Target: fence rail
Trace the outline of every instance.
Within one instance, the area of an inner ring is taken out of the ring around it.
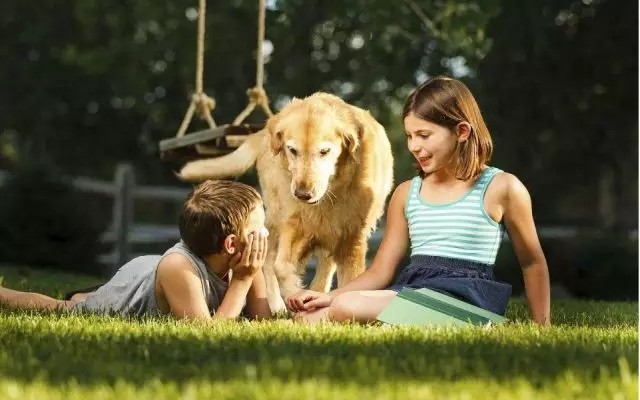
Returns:
[[[151,244],[179,240],[179,232],[177,226],[173,225],[147,224],[134,223],[135,200],[155,200],[182,203],[190,190],[184,188],[160,186],[136,186],[133,166],[124,163],[117,166],[113,181],[106,181],[85,177],[75,177],[68,180],[69,184],[77,190],[112,197],[114,201],[110,226],[100,237],[101,243],[113,243],[113,249],[109,252],[98,257],[99,262],[109,265],[116,269],[137,254],[132,253],[131,246],[135,244]],[[0,183],[9,177],[8,173],[0,170]]]
[[[189,190],[181,188],[161,186],[138,186],[133,188],[133,197],[141,199],[152,199],[167,200],[179,202],[183,201]],[[113,195],[118,192],[118,185],[113,182],[102,181],[84,177],[80,177],[70,180],[73,187],[79,190],[106,195]]]
[[[102,234],[100,239],[104,243],[113,243],[113,248],[111,252],[99,256],[99,261],[116,269],[133,257],[138,255],[131,252],[131,245],[163,243],[179,240],[179,231],[176,225],[144,224],[134,222],[135,200],[155,200],[182,203],[189,191],[184,188],[160,186],[140,186],[135,183],[134,170],[130,164],[119,164],[116,169],[114,181],[110,182],[84,177],[78,177],[70,179],[71,185],[78,190],[113,197],[114,202],[110,227]],[[538,233],[540,238],[549,239],[564,239],[574,237],[584,232],[593,230],[588,228],[569,226],[538,226]],[[373,249],[378,248],[384,233],[384,227],[380,226],[369,239],[369,247]],[[629,231],[629,239],[637,239],[639,232],[635,229]],[[0,183],[9,176],[6,172],[0,170]],[[505,234],[505,241],[510,240]]]

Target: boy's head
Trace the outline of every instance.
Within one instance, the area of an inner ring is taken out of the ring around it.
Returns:
[[[179,227],[181,238],[196,255],[203,257],[207,255],[221,252],[225,246],[225,239],[231,235],[244,240],[251,231],[256,231],[264,227],[264,213],[261,196],[254,188],[238,182],[221,180],[207,180],[196,186],[188,196],[179,217]]]

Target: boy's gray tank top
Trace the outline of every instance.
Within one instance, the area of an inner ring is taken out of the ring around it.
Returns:
[[[157,307],[155,292],[157,267],[162,258],[173,253],[179,253],[187,257],[191,262],[201,281],[206,302],[212,316],[219,306],[229,285],[209,269],[201,258],[195,255],[181,240],[162,255],[151,255],[141,256],[133,259],[119,269],[109,281],[94,292],[88,295],[86,299],[71,306],[73,310],[133,316],[155,316],[163,314]]]

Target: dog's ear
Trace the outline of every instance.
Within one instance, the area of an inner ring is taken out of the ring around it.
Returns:
[[[278,115],[276,114],[267,120],[266,128],[269,140],[269,146],[271,151],[274,155],[278,155],[282,151],[283,147],[283,138],[282,131],[277,130]]]
[[[365,126],[355,113],[350,112],[342,118],[346,121],[348,121],[340,130],[345,147],[353,158],[357,160],[356,154],[364,134]]]
[[[275,132],[270,132],[270,148],[273,154],[273,155],[277,155],[281,152],[283,148],[283,144],[282,133],[281,131],[277,131]]]
[[[342,128],[340,131],[343,141],[345,147],[348,151],[351,156],[355,158],[357,150],[360,145],[361,131],[361,126],[357,126],[360,124],[355,124],[354,126],[350,126]]]

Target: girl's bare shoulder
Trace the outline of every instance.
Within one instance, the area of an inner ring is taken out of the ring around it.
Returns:
[[[398,185],[395,189],[393,193],[392,198],[404,202],[404,200],[406,200],[408,194],[411,186],[412,180],[406,180]]]
[[[493,179],[488,189],[495,196],[506,200],[511,198],[523,196],[528,196],[528,190],[518,177],[510,173],[502,171],[497,173]]]

